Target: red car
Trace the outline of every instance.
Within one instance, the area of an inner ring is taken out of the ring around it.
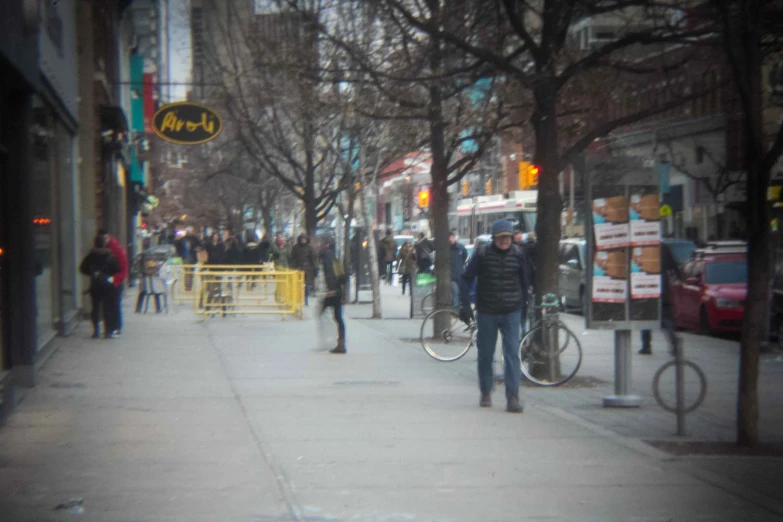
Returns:
[[[705,334],[724,332],[739,332],[742,324],[744,302],[747,292],[747,256],[743,254],[724,254],[707,256],[692,259],[682,266],[682,279],[672,279],[671,284],[672,300],[675,325],[680,328],[697,330]]]

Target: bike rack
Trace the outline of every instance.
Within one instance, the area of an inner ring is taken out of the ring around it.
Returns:
[[[653,380],[653,394],[660,407],[676,415],[677,436],[686,436],[686,415],[696,410],[704,401],[707,391],[707,380],[702,370],[694,363],[685,359],[683,355],[682,340],[680,336],[674,336],[674,359],[662,365],[656,373]],[[675,393],[676,397],[674,407],[666,404],[660,395],[659,388],[660,376],[671,366],[675,367]],[[684,373],[685,366],[692,367],[700,381],[700,389],[698,397],[692,405],[685,405],[685,392]]]

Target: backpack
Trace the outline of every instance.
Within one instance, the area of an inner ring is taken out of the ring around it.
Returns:
[[[335,279],[339,281],[345,278],[345,272],[344,267],[342,263],[336,259],[333,259],[332,262],[333,271]]]

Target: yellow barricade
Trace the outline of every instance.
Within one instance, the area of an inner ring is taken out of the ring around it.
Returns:
[[[255,273],[268,272],[274,269],[274,265],[270,264],[238,265],[213,265],[189,264],[171,265],[171,279],[175,281],[172,287],[171,294],[168,298],[178,303],[187,301],[191,301],[196,298],[200,291],[197,287],[199,281],[196,275],[206,270],[214,271],[215,270],[221,271],[238,270],[244,272],[251,272]]]
[[[194,275],[193,287],[194,297],[194,311],[206,318],[218,315],[226,316],[256,314],[278,314],[283,317],[292,316],[301,319],[303,315],[305,284],[304,272],[293,270],[244,271],[235,268],[230,270],[222,269],[213,265],[207,265],[205,270],[199,270]]]

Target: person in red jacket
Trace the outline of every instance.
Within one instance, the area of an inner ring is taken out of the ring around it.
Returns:
[[[106,244],[113,256],[117,259],[119,266],[119,272],[113,276],[114,291],[111,297],[111,307],[112,311],[111,318],[107,318],[107,337],[115,338],[121,335],[123,325],[122,308],[122,296],[125,282],[128,276],[128,269],[129,265],[126,251],[114,237],[101,230],[98,234],[103,234],[107,239]]]

